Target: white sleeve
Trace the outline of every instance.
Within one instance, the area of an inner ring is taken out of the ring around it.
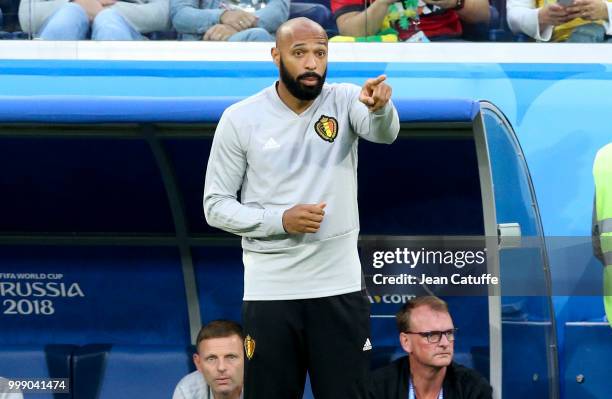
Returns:
[[[180,387],[180,382],[176,387],[173,394],[172,399],[188,399],[185,395],[183,391]]]
[[[509,26],[513,33],[523,33],[539,41],[550,41],[554,27],[552,25],[546,26],[544,30],[540,32],[540,27],[538,19],[539,8],[536,8],[535,0],[508,0],[507,5],[507,21]]]
[[[237,193],[241,188],[247,165],[246,151],[241,144],[239,134],[228,115],[224,113],[220,120],[215,133],[206,173],[203,204],[206,220],[210,225],[241,236],[255,238],[286,234],[282,222],[283,210],[269,210],[256,208],[243,205],[237,199]]]
[[[370,112],[366,105],[359,101],[359,95],[362,89],[357,86],[351,85],[352,86],[348,93],[349,115],[351,125],[355,133],[362,138],[372,142],[390,144],[397,138],[400,126],[398,113],[391,100],[382,108],[375,112]]]

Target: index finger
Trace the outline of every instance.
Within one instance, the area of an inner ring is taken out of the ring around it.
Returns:
[[[382,74],[384,75],[379,75],[377,78],[373,79],[369,79],[366,81],[366,85],[369,86],[375,86],[386,80],[386,75]]]

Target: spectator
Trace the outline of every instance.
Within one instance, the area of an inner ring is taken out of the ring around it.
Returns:
[[[89,37],[93,40],[143,40],[142,33],[169,30],[169,0],[131,0],[127,1],[117,0],[22,0],[19,9],[19,20],[24,31],[32,33],[36,37],[46,40],[83,40]]]
[[[242,397],[244,365],[243,334],[241,326],[235,322],[223,320],[217,320],[209,323],[200,330],[196,342],[196,352],[192,357],[197,370],[181,379],[174,391],[173,399],[237,399]]]
[[[455,40],[459,39],[463,32],[462,23],[488,23],[490,15],[488,0],[376,0],[368,1],[369,5],[364,11],[364,0],[331,0],[331,7],[335,17],[340,35],[358,37],[376,35],[396,34],[400,41],[433,41]]]
[[[599,42],[610,41],[609,35],[612,35],[612,29],[609,17],[612,3],[601,0],[577,0],[563,4],[563,0],[559,2],[540,0],[508,0],[507,7],[507,13],[508,25],[514,33],[522,33],[536,40],[546,42],[550,41],[557,42]]]
[[[273,36],[277,28],[288,19],[290,0],[272,0],[257,10],[251,7],[233,7],[221,0],[171,0],[171,8],[172,24],[185,40],[239,41],[274,41]]]
[[[446,303],[437,297],[426,296],[413,299],[405,304],[396,315],[400,343],[403,350],[409,354],[378,370],[373,373],[370,394],[370,399],[440,398],[492,399],[492,388],[484,378],[474,371],[453,362],[454,344],[456,332]]]

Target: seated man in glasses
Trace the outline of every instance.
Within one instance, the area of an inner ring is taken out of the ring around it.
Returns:
[[[492,399],[492,388],[484,378],[476,372],[453,362],[453,349],[456,331],[445,301],[433,296],[426,296],[413,299],[405,304],[396,315],[400,343],[403,349],[408,355],[373,373],[370,394],[370,399],[412,399],[435,398]]]

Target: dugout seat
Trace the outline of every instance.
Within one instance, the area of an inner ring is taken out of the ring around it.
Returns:
[[[159,346],[143,345],[135,346],[87,345],[76,350],[73,359],[73,389],[75,398],[100,399],[132,399],[136,398],[159,399],[166,399],[171,398],[175,387],[179,380],[195,369],[191,359],[192,349],[187,346]]]

